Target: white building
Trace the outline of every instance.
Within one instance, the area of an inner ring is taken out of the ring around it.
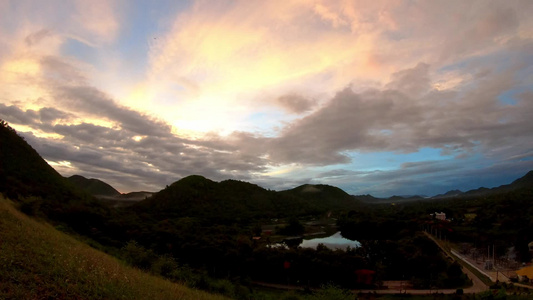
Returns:
[[[442,220],[446,220],[446,214],[444,212],[440,212],[440,213],[435,212],[435,214],[434,214],[436,219]]]

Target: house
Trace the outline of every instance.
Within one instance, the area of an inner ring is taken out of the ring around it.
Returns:
[[[520,283],[521,282],[531,282],[531,278],[533,278],[533,266],[527,266],[529,267],[525,267],[515,272],[518,275]]]
[[[434,214],[436,219],[440,220],[444,220],[442,221],[446,220],[446,214],[444,212],[440,212],[440,213],[435,212],[435,214]]]

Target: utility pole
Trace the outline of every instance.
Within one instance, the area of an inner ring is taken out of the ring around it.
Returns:
[[[495,260],[495,246],[493,243],[493,267],[496,271],[496,280],[498,283],[498,271],[496,267]]]
[[[493,266],[495,266],[495,246],[493,243],[493,260],[492,258],[493,262]]]

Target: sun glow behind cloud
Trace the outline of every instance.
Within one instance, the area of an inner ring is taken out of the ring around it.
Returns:
[[[450,166],[460,158],[479,168],[528,169],[527,160],[504,161],[496,157],[521,157],[531,152],[532,147],[527,114],[531,112],[533,69],[530,53],[533,48],[533,4],[529,1],[437,1],[417,3],[406,1],[202,1],[149,3],[142,1],[0,1],[0,116],[31,135],[53,162],[70,161],[73,169],[117,179],[117,169],[134,185],[153,176],[152,187],[159,181],[195,173],[222,179],[228,176],[279,186],[320,179],[349,186],[352,181],[369,191],[378,185],[366,181],[388,178],[382,172],[435,170],[447,175]],[[139,170],[118,162],[144,161]],[[67,143],[78,147],[76,152],[60,151]],[[428,164],[403,165],[396,163],[404,159]],[[402,185],[396,181],[383,190],[399,189]]]

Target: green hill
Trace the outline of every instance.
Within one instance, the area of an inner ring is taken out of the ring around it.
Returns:
[[[192,175],[179,180],[151,197],[134,205],[132,209],[140,212],[153,213],[160,219],[171,217],[189,217],[225,221],[245,220],[255,218],[265,218],[276,217],[314,212],[309,204],[305,203],[301,198],[283,195],[274,191],[270,191],[253,184],[241,181],[231,180],[216,182],[197,175]]]
[[[127,266],[116,259],[94,249],[79,241],[57,230],[48,224],[37,221],[21,213],[15,209],[12,202],[0,196],[0,299],[225,299],[224,297],[190,289],[148,274]]]
[[[63,177],[44,161],[36,151],[5,122],[0,120],[0,193],[12,200],[19,202],[21,210],[26,214],[38,216],[57,223],[66,224],[77,232],[98,240],[108,228],[106,223],[114,213],[109,207],[89,194],[75,186]]]
[[[316,211],[343,210],[347,210],[355,208],[361,203],[352,196],[348,194],[341,189],[333,186],[320,184],[314,185],[306,184],[289,190],[281,191],[280,194],[286,196],[298,197],[313,207]]]
[[[252,183],[234,180],[226,180],[219,183],[197,175],[191,175],[176,182],[149,198],[133,206],[134,211],[157,214],[159,219],[171,217],[191,217],[223,221],[232,220],[248,220],[266,218],[272,218],[325,213],[332,210],[351,209],[357,207],[360,202],[340,189],[332,186],[324,185],[304,185],[291,190],[278,192],[265,189]]]
[[[89,179],[79,175],[74,175],[67,178],[72,184],[94,196],[118,196],[122,194],[110,185],[100,180],[92,178]]]
[[[68,201],[74,198],[78,198],[83,195],[75,190],[71,184],[42,159],[38,153],[6,123],[0,120],[0,191],[12,199],[31,196],[40,197],[45,197],[59,201]]]

